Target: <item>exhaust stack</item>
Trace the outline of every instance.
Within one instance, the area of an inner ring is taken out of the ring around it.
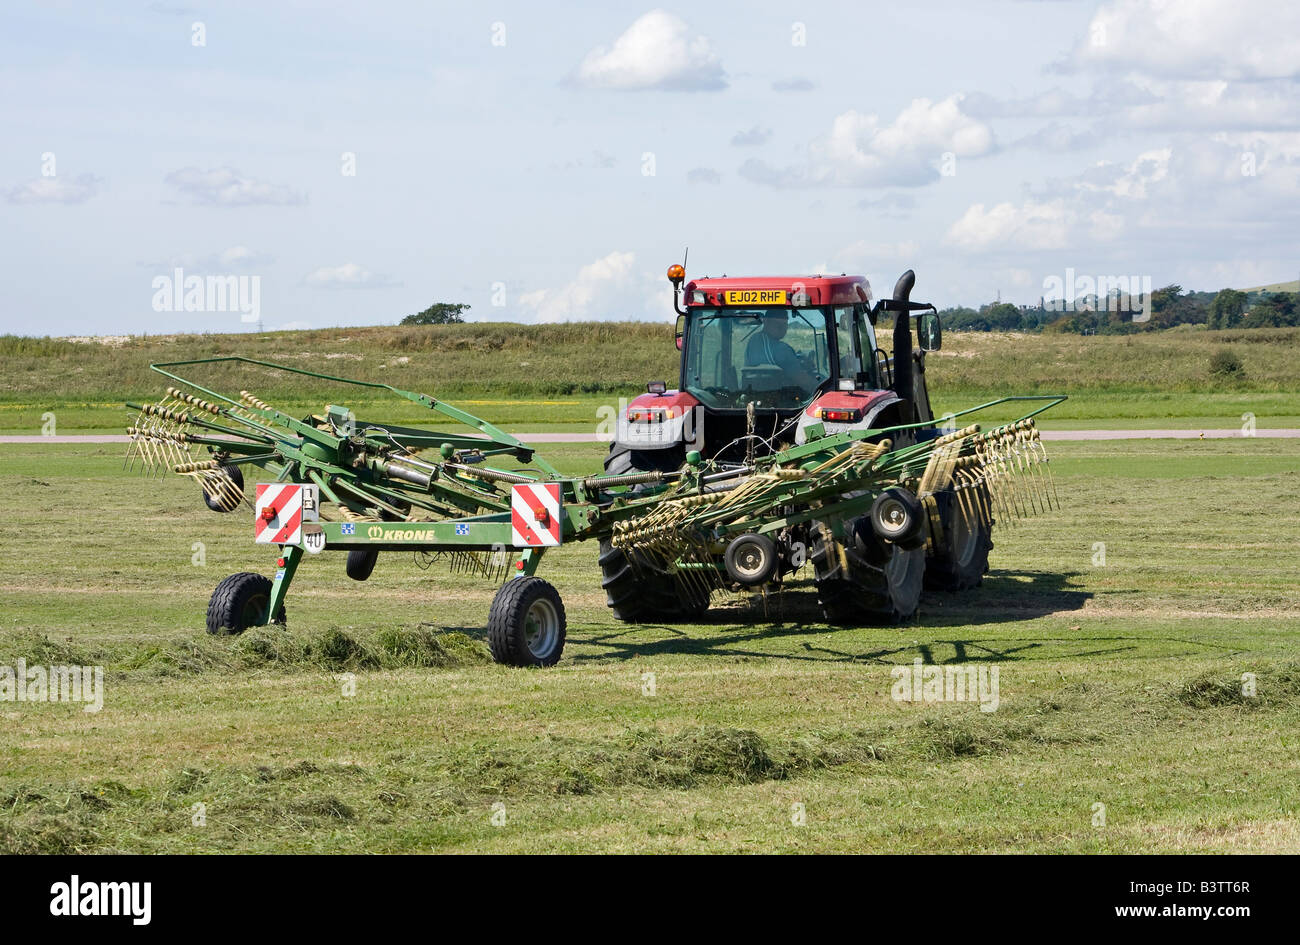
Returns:
[[[904,422],[915,422],[914,390],[910,312],[905,304],[896,314],[893,331],[893,390],[907,402],[909,414]],[[892,300],[907,303],[915,283],[915,273],[910,268],[900,276],[895,285]]]

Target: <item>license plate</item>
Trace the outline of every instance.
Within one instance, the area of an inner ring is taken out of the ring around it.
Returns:
[[[786,290],[726,290],[724,294],[724,300],[726,305],[754,305],[763,306],[788,304],[788,294]]]

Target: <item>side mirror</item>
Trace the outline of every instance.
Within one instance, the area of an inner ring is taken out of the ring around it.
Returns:
[[[675,335],[675,342],[677,350],[681,350],[683,346],[683,340],[686,324],[686,316],[680,315],[676,318]]]
[[[941,321],[937,313],[927,312],[918,316],[917,323],[918,338],[921,349],[927,351],[935,351],[940,350],[942,342],[942,330]]]

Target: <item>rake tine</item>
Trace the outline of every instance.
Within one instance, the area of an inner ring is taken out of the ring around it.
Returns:
[[[1019,434],[1014,448],[1014,457],[1017,468],[1017,473],[1021,478],[1024,488],[1028,509],[1035,514],[1040,511],[1036,501],[1036,490],[1026,457],[1020,445]]]

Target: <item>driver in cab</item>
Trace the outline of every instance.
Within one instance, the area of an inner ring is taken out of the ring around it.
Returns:
[[[788,313],[783,310],[772,310],[762,316],[762,328],[751,336],[746,346],[745,361],[746,368],[754,368],[775,366],[781,369],[780,376],[773,372],[771,378],[755,377],[753,386],[759,389],[774,390],[795,385],[807,394],[818,384],[816,378],[804,367],[794,349],[783,340],[788,330]]]

